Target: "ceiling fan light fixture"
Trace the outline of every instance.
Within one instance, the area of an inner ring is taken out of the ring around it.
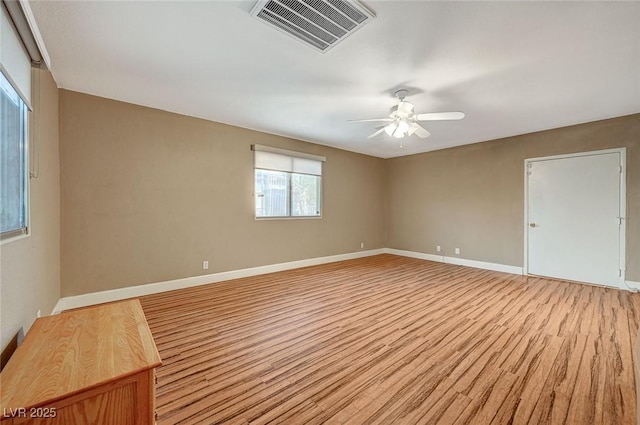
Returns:
[[[392,136],[396,130],[397,128],[397,124],[394,122],[393,122],[388,125],[384,127],[384,131],[390,136]]]
[[[401,138],[405,137],[410,127],[407,121],[403,120],[400,120],[397,125],[397,127],[393,133],[393,137],[397,138]]]

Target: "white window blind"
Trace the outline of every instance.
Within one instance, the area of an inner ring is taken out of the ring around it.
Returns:
[[[0,69],[11,83],[27,106],[31,109],[30,105],[31,93],[31,60],[24,48],[22,43],[4,6],[0,5],[1,14],[0,21]]]
[[[316,175],[322,175],[322,163],[323,162],[304,158],[293,157],[269,152],[255,151],[255,168],[278,171],[283,171],[293,173]]]
[[[315,175],[322,176],[322,164],[326,159],[325,157],[281,149],[258,145],[253,145],[254,154],[255,168],[294,173]]]

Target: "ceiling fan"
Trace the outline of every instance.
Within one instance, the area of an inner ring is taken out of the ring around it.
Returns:
[[[464,112],[447,112],[416,114],[414,111],[414,105],[404,100],[408,93],[407,89],[399,89],[393,95],[399,99],[399,103],[391,108],[390,113],[388,118],[353,120],[348,122],[389,122],[389,124],[377,128],[377,131],[367,137],[372,138],[384,132],[391,136],[400,139],[414,134],[421,138],[429,137],[430,133],[417,123],[424,121],[447,120],[458,120],[465,117]]]

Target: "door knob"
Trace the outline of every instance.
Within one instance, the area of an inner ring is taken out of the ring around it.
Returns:
[[[533,228],[537,227],[536,223],[532,223],[534,222],[530,223],[529,222],[529,226]]]

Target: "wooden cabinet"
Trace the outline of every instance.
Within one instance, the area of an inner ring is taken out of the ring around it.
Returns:
[[[2,425],[33,424],[68,424],[81,425],[88,424],[138,425],[155,423],[155,369],[161,361],[143,312],[138,300],[129,300],[70,311],[37,320],[0,375],[0,421]]]

